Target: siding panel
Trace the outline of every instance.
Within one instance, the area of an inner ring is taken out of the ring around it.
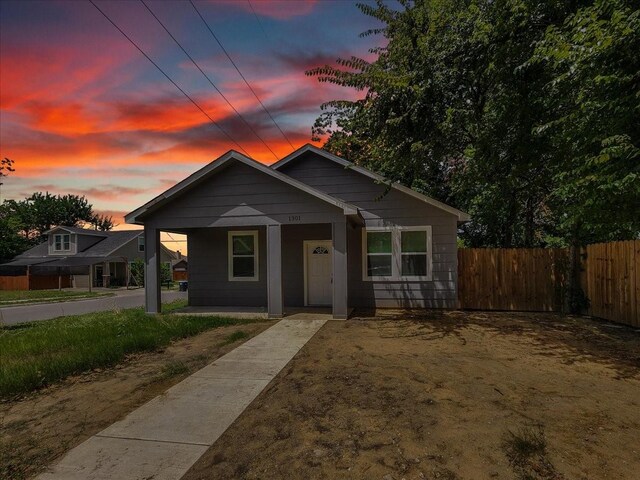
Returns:
[[[223,228],[196,230],[190,231],[188,236],[189,268],[188,274],[189,280],[188,296],[190,305],[199,306],[234,306],[241,305],[267,307],[266,258],[266,240],[264,227],[254,227],[246,229],[258,230],[259,281],[235,282],[228,281],[228,228]]]
[[[308,152],[298,159],[284,166],[282,172],[334,196],[359,207],[367,227],[384,226],[415,226],[432,225],[433,282],[371,282],[362,280],[361,228],[353,228],[348,231],[349,302],[352,307],[410,307],[457,308],[457,217],[396,190],[391,190],[385,195],[386,186],[377,184],[373,180],[354,171],[339,165],[312,152]]]

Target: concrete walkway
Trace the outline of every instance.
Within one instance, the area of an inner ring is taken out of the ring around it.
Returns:
[[[38,476],[38,480],[179,480],[222,434],[280,371],[324,324],[327,320],[291,320],[285,319],[189,377],[72,450],[50,471]]]
[[[94,312],[137,307],[144,305],[144,288],[135,290],[116,290],[114,296],[80,300],[71,300],[63,302],[33,304],[0,308],[0,325],[12,325],[55,318],[62,316],[77,315]],[[167,291],[162,291],[162,301],[166,303],[179,299],[187,299],[187,292]]]

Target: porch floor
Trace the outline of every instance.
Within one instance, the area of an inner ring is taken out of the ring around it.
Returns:
[[[188,306],[171,312],[174,314],[183,315],[206,315],[223,316],[235,318],[269,318],[266,307],[226,306]],[[332,311],[331,307],[285,307],[283,318],[298,320],[328,320],[332,319]]]

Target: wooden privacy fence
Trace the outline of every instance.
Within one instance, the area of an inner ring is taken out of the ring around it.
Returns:
[[[566,267],[568,253],[566,249],[508,249],[478,248],[478,249],[458,249],[458,295],[460,308],[467,309],[494,310],[544,311],[559,311],[562,307]]]
[[[59,278],[57,275],[45,276],[23,275],[21,276],[0,276],[0,290],[35,290],[56,289],[60,286],[63,288],[68,288],[72,287],[72,279],[70,275],[64,275]]]
[[[595,316],[630,325],[640,327],[640,240],[634,240],[587,245],[585,264],[583,268],[582,287],[590,301],[589,314]]]
[[[0,276],[0,290],[29,290],[29,280],[28,276],[24,275],[25,276]]]
[[[569,249],[504,249],[478,248],[478,249],[458,249],[458,295],[460,308],[484,310],[554,311],[563,311],[569,261]],[[590,245],[583,251],[581,285],[591,304],[586,314],[630,325],[640,327],[640,240],[633,240]]]

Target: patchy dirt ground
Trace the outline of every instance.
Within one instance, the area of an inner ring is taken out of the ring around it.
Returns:
[[[250,479],[486,479],[637,479],[640,466],[640,332],[603,322],[546,314],[432,312],[425,315],[354,319],[327,323],[206,454],[188,472],[184,480],[243,478]]]
[[[190,373],[219,357],[271,326],[275,322],[261,322],[213,329],[194,337],[175,342],[162,351],[132,356],[114,369],[108,369],[70,378],[56,385],[18,400],[0,403],[0,479],[17,480],[33,476],[64,453],[178,382]]]

